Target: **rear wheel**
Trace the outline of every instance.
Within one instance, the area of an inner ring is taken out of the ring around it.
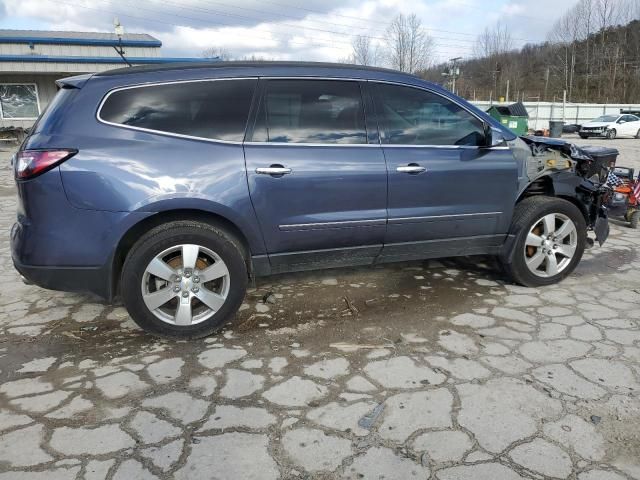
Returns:
[[[631,229],[637,229],[640,221],[640,210],[636,210],[631,214],[629,220]]]
[[[614,140],[616,138],[617,134],[616,130],[614,129],[608,129],[606,133],[606,138],[610,140]]]
[[[638,139],[640,139],[640,128],[636,134],[635,138]]]
[[[506,270],[516,282],[526,286],[535,287],[557,283],[566,277],[575,269],[583,254],[586,241],[586,223],[583,215],[577,207],[568,201],[554,197],[536,196],[521,201],[516,207],[510,232],[515,236],[514,246],[508,261],[503,262]]]
[[[142,328],[152,334],[183,338],[197,338],[211,334],[221,327],[235,314],[245,295],[248,275],[242,249],[236,240],[222,229],[198,222],[176,221],[159,226],[145,234],[134,246],[128,255],[123,268],[121,287],[124,303],[133,320]]]
[[[589,138],[588,137],[588,135],[584,134],[579,134],[580,138],[585,139]]]

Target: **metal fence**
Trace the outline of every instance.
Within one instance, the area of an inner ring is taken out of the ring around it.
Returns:
[[[625,110],[629,109],[640,110],[640,104],[601,104],[579,103],[545,102],[523,102],[529,115],[529,128],[534,129],[548,128],[550,120],[556,120],[563,121],[569,124],[581,124],[605,114],[619,114],[621,109]],[[507,103],[503,103],[484,101],[472,101],[473,104],[485,112],[491,105],[507,105]]]

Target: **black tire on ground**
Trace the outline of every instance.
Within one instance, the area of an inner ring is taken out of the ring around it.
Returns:
[[[579,134],[580,138],[585,139],[589,138],[588,137],[588,135],[583,134]]]
[[[614,129],[608,129],[606,133],[606,138],[610,140],[614,140],[616,138],[617,134],[616,130]]]
[[[515,238],[512,251],[508,257],[502,259],[502,264],[506,272],[515,282],[524,286],[535,287],[553,284],[562,280],[572,273],[579,262],[584,252],[587,236],[587,227],[585,219],[581,211],[573,204],[566,200],[554,197],[544,196],[535,196],[524,199],[515,206],[510,232]],[[527,267],[526,262],[525,244],[528,233],[541,218],[552,213],[563,214],[574,223],[577,233],[577,243],[575,252],[569,264],[558,274],[548,277],[542,277],[535,274]]]
[[[144,330],[158,336],[189,339],[204,337],[215,332],[231,319],[241,305],[245,295],[248,281],[247,265],[240,242],[222,228],[204,223],[192,221],[173,221],[154,228],[141,237],[128,253],[123,267],[120,286],[124,304],[133,320]],[[165,250],[180,244],[195,244],[209,249],[217,254],[226,264],[229,274],[230,286],[226,301],[210,318],[194,325],[180,326],[163,321],[154,315],[147,307],[143,299],[141,284],[146,268],[154,257]]]
[[[629,220],[630,224],[630,228],[635,229],[637,229],[640,221],[640,210],[635,210],[630,216]]]
[[[635,138],[638,139],[640,139],[640,128],[636,134]]]

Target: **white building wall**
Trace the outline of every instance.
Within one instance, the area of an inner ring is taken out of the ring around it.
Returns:
[[[74,56],[97,57],[119,57],[113,47],[109,46],[70,45],[48,44],[34,44],[32,49],[28,44],[20,43],[0,43],[0,55],[33,55],[56,56]],[[147,57],[152,58],[160,56],[160,47],[129,47],[125,46],[123,48],[127,56],[134,57]]]
[[[23,62],[0,62],[0,76],[6,73],[13,73],[28,72],[36,74],[39,73],[63,73],[62,77],[81,73],[96,72],[125,67],[126,65],[121,62],[119,63],[97,64],[91,63],[67,63],[49,62],[45,63]]]

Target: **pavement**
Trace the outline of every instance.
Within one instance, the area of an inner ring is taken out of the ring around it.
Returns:
[[[469,257],[284,275],[263,279],[248,294],[235,323],[214,337],[188,342],[159,340],[140,332],[121,306],[107,305],[88,296],[49,291],[22,284],[11,265],[8,236],[15,214],[15,192],[3,152],[0,173],[0,272],[0,480],[127,479],[381,479],[494,480],[564,478],[583,480],[640,479],[640,235],[614,219],[610,241],[588,251],[574,274],[560,285],[534,289],[509,284],[490,257]],[[620,164],[639,164],[640,140],[605,142],[621,148]]]

